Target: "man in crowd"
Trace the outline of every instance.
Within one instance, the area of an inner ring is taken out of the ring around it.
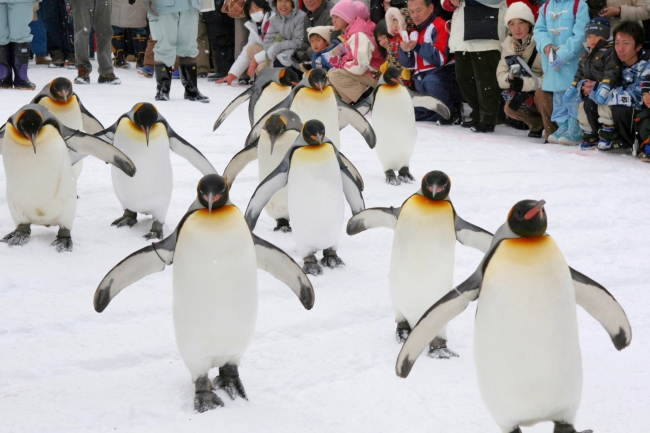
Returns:
[[[304,18],[304,33],[303,44],[299,49],[295,51],[294,58],[298,63],[310,60],[313,53],[309,42],[307,29],[318,26],[332,26],[332,19],[330,12],[334,5],[334,4],[326,0],[304,0],[303,5],[306,10],[307,14]],[[330,39],[335,39],[340,35],[340,31],[332,31],[330,35]]]

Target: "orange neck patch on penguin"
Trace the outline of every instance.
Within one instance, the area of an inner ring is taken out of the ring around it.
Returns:
[[[430,199],[425,196],[420,194],[415,194],[408,202],[420,207],[430,208],[440,210],[452,207],[451,206],[451,203],[446,200],[434,200]]]
[[[331,86],[326,86],[323,90],[322,94],[320,90],[321,89],[305,88],[301,89],[300,92],[304,91],[308,94],[310,98],[319,99],[327,99],[333,96],[333,91]]]

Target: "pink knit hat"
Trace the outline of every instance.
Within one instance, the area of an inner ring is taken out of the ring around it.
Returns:
[[[330,12],[330,16],[337,16],[341,18],[349,24],[353,22],[357,18],[358,14],[357,8],[353,2],[349,0],[341,0],[333,6]]]
[[[365,21],[367,21],[370,17],[370,12],[368,8],[364,2],[362,1],[353,1],[354,4],[357,9],[357,17]]]

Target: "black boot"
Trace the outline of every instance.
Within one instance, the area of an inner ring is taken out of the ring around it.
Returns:
[[[113,35],[111,42],[114,49],[115,50],[114,66],[120,68],[129,69],[130,65],[125,61],[124,57],[124,35]]]
[[[29,80],[27,74],[29,60],[30,46],[30,42],[25,43],[12,43],[14,58],[13,64],[14,78],[14,89],[35,90],[36,85]]]
[[[136,54],[136,68],[140,68],[144,67],[144,63],[145,53],[147,45],[148,39],[146,36],[141,36],[135,35],[133,38],[133,42],[134,50]]]
[[[171,78],[172,72],[171,67],[167,67],[166,65],[156,63],[154,66],[155,72],[155,76],[157,84],[157,93],[155,99],[159,101],[167,101],[170,99],[169,95],[171,84]]]
[[[13,89],[13,79],[12,64],[11,59],[13,58],[11,50],[11,44],[5,45],[0,45],[0,89]]]
[[[205,103],[209,103],[210,102],[209,98],[200,93],[197,87],[197,63],[180,63],[179,66],[180,78],[182,83],[185,88],[184,98],[193,101],[197,101]]]

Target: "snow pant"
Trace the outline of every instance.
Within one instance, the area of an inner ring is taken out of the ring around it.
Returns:
[[[479,52],[456,52],[456,75],[459,89],[463,97],[472,109],[471,117],[473,121],[495,126],[497,122],[501,92],[495,73],[501,57],[499,50],[490,50]]]
[[[99,75],[105,75],[113,73],[113,66],[111,60],[111,43],[113,35],[113,29],[111,22],[112,2],[105,0],[70,0],[74,24],[75,34],[75,43],[74,45],[77,69],[84,67],[90,72],[92,68],[89,57],[89,37],[91,29],[94,27],[97,43],[97,50],[96,57],[99,65],[98,69]]]
[[[29,27],[30,27],[30,31],[33,37],[31,44],[31,50],[35,56],[40,57],[45,57],[47,54],[47,33],[44,25],[42,20],[40,8],[37,12],[37,20],[30,22]]]
[[[214,54],[214,64],[217,72],[227,74],[235,60],[236,32],[236,20],[231,18],[219,10],[204,15],[204,20],[207,27],[208,38]]]
[[[511,118],[517,120],[524,122],[528,126],[531,131],[539,131],[543,129],[543,124],[542,117],[535,105],[531,107],[520,106],[516,111],[510,108],[510,101],[506,101],[504,108],[505,114]]]
[[[623,143],[631,146],[635,142],[634,108],[621,105],[598,105],[592,100],[588,98],[584,100],[583,108],[579,111],[579,120],[583,130],[591,129],[591,133],[597,133],[600,129],[601,125],[613,126],[621,139]]]
[[[47,32],[47,50],[52,54],[58,51],[63,54],[63,59],[74,53],[74,27],[71,19],[68,15],[66,11],[64,2],[57,0],[43,0],[40,9],[42,19]]]
[[[428,94],[438,99],[446,105],[452,114],[459,112],[462,101],[462,97],[456,79],[455,64],[452,63],[443,67],[438,67],[432,70],[419,73],[413,76],[413,80],[415,88],[418,92]],[[415,107],[415,114],[416,121],[426,121],[435,122],[441,118],[439,114],[433,111],[420,107]]]
[[[199,19],[198,25],[197,36],[197,44],[199,53],[196,58],[197,66],[197,74],[207,74],[210,69],[210,44],[208,39],[207,30],[206,24]]]
[[[343,101],[349,104],[357,101],[366,90],[370,87],[376,87],[378,81],[367,75],[359,75],[353,74],[344,69],[331,69],[328,74],[330,83],[341,97]]]
[[[29,2],[22,2],[10,3],[0,2],[0,46],[7,45],[10,43],[28,43],[32,41],[32,37],[29,25],[33,17],[33,3]]]
[[[159,62],[170,68],[175,64],[176,56],[183,57],[188,57],[194,59],[198,54],[198,46],[197,42],[198,28],[198,9],[190,8],[191,9],[179,12],[173,12],[156,16],[149,15],[149,22],[152,39],[156,41],[154,49],[154,58],[155,62]]]
[[[565,104],[563,101],[563,97],[566,91],[553,92],[553,110],[551,120],[559,124],[565,122],[572,117],[577,119],[577,106],[575,112],[570,105],[572,104]],[[572,112],[575,116],[571,116]]]

